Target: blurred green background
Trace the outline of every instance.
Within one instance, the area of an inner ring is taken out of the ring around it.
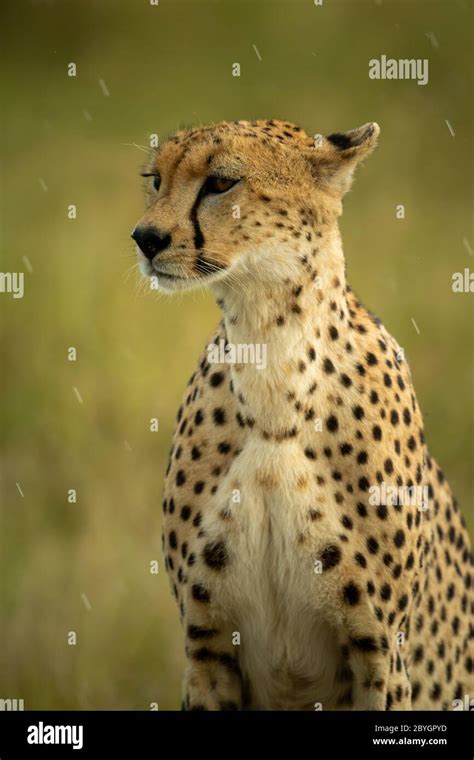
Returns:
[[[431,450],[443,466],[473,530],[472,295],[451,292],[452,273],[472,266],[472,2],[325,0],[320,8],[311,0],[193,2],[134,0],[83,0],[55,2],[2,2],[3,53],[2,80],[4,111],[2,140],[1,271],[25,271],[25,296],[21,301],[0,293],[1,334],[2,464],[0,698],[24,698],[26,709],[147,709],[155,701],[162,710],[179,708],[183,654],[177,611],[169,593],[160,548],[162,482],[177,406],[197,358],[219,315],[211,297],[195,293],[169,298],[149,293],[138,278],[130,232],[142,212],[140,169],[146,155],[130,144],[148,145],[152,132],[163,138],[180,125],[229,119],[282,117],[300,124],[311,134],[344,130],[374,119],[382,125],[380,147],[360,171],[341,220],[350,283],[397,338],[410,360]],[[429,58],[429,82],[368,80],[368,61],[383,54],[396,58]],[[149,432],[150,417],[159,418],[159,433]],[[405,204],[406,220],[396,219],[396,205]],[[67,361],[68,347],[77,349],[77,362]],[[77,65],[77,77],[66,76],[69,62]],[[241,63],[241,78],[231,76],[234,62]],[[67,207],[77,206],[77,220],[68,219]],[[70,630],[77,632],[77,646],[67,644]],[[159,561],[159,575],[149,573],[152,560]],[[67,493],[76,488],[77,503],[68,503]]]

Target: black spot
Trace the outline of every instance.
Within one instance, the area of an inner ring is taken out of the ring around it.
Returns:
[[[323,368],[325,373],[330,374],[334,373],[335,369],[334,365],[330,359],[326,358],[323,363]]]
[[[366,355],[366,360],[368,365],[375,365],[379,362],[378,361],[376,357],[372,352],[368,352]]]
[[[351,582],[344,587],[343,592],[344,599],[346,603],[352,606],[356,605],[359,601],[360,596],[360,592],[357,586],[352,582]]]
[[[392,590],[389,584],[385,583],[382,587],[380,593],[381,598],[385,601],[391,600],[390,599],[392,594]]]
[[[414,663],[418,663],[422,661],[424,654],[424,650],[422,645],[418,645],[415,649],[413,659]]]
[[[341,553],[340,549],[336,546],[330,545],[332,546],[325,547],[321,554],[321,558],[323,570],[333,569],[341,560]]]
[[[209,638],[216,634],[218,630],[211,628],[204,628],[197,626],[193,625],[189,625],[187,631],[188,637],[194,640],[205,639]]]
[[[370,652],[377,651],[377,645],[375,641],[372,637],[362,637],[358,638],[351,638],[351,644],[357,649],[363,652]]]
[[[215,408],[213,411],[213,419],[215,424],[218,425],[223,425],[226,421],[225,413],[224,409],[220,408]]]
[[[210,375],[209,382],[212,387],[217,387],[221,385],[224,379],[224,373],[222,372],[215,372]]]
[[[200,584],[194,584],[192,587],[192,596],[196,601],[203,602],[209,602],[210,598],[209,592]],[[188,562],[189,565],[189,559]]]
[[[176,484],[177,486],[181,486],[186,482],[186,478],[185,474],[183,470],[179,470],[176,475]]]
[[[378,552],[379,546],[378,542],[377,541],[374,537],[369,537],[367,540],[367,547],[369,551],[371,554],[375,554]]]
[[[374,440],[376,440],[380,441],[382,438],[382,431],[380,427],[381,426],[376,425],[372,427],[372,432]]]
[[[408,604],[408,597],[406,594],[401,597],[400,598],[398,602],[398,609],[401,611],[405,610]]]
[[[327,427],[330,432],[336,432],[338,429],[338,422],[337,418],[333,415],[332,415],[327,418],[326,423]]]
[[[405,536],[403,530],[399,529],[395,534],[394,538],[394,542],[397,547],[400,548],[404,545],[405,541]]]
[[[181,511],[180,516],[183,521],[187,521],[189,518],[191,514],[191,507],[190,507],[186,505],[182,507]]]
[[[383,520],[387,519],[388,509],[387,511],[387,506],[383,504],[381,504],[377,506],[376,513],[379,518]]]
[[[215,570],[220,570],[224,568],[228,560],[228,556],[226,546],[221,540],[217,542],[209,542],[204,548],[203,553],[203,557],[207,565]]]

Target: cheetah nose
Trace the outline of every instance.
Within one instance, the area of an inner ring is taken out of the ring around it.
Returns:
[[[163,233],[152,227],[136,227],[131,234],[132,239],[136,242],[144,255],[151,261],[155,256],[157,254],[167,248],[171,241],[171,237],[169,234]]]

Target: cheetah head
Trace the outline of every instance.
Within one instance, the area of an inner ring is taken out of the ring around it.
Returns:
[[[158,288],[168,291],[185,290],[204,284],[219,282],[235,289],[249,281],[271,286],[293,276],[309,247],[314,246],[320,225],[331,224],[341,212],[341,200],[350,185],[354,168],[376,145],[379,128],[374,122],[344,133],[310,137],[300,128],[287,121],[234,121],[179,132],[157,149],[143,173],[146,180],[147,210],[133,231],[141,271],[146,276],[156,278]]]

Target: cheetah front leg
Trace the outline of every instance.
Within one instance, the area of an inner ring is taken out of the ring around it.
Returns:
[[[185,672],[183,688],[183,710],[241,710],[244,706],[244,684],[236,653],[236,648],[232,642],[232,631],[229,625],[220,620],[216,614],[211,612],[209,594],[206,589],[198,584],[191,586],[191,598],[188,602],[184,623],[185,627],[187,666]]]

